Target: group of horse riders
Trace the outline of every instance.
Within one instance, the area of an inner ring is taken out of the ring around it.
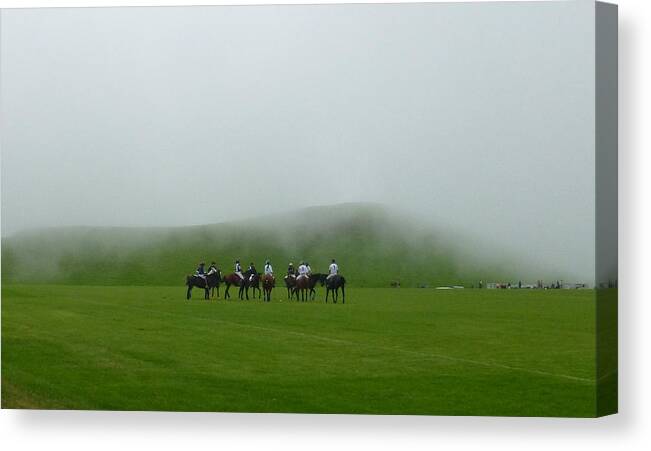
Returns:
[[[311,267],[307,261],[302,261],[296,270],[294,268],[293,263],[290,262],[288,268],[286,277],[292,277],[296,278],[302,276],[307,276],[309,277],[312,273]],[[328,278],[338,274],[339,269],[335,259],[332,259],[329,267],[328,274]]]
[[[303,276],[309,277],[312,273],[311,267],[308,262],[302,261],[296,270],[290,261],[288,268],[286,278],[297,278]],[[205,280],[207,276],[218,273],[219,271],[216,265],[216,262],[213,261],[206,272],[205,262],[200,262],[194,275]],[[329,266],[327,278],[330,278],[338,274],[339,269],[335,259],[332,259]],[[234,273],[244,280],[245,278],[240,261],[236,259],[235,264]],[[255,264],[251,262],[247,271],[251,281],[258,273]],[[273,276],[273,269],[270,260],[266,260],[264,267],[264,275],[268,274]]]

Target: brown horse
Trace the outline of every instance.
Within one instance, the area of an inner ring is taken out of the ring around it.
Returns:
[[[266,274],[262,276],[263,296],[263,300],[270,303],[271,292],[275,286],[275,278],[270,274]]]
[[[229,291],[231,285],[233,285],[240,288],[240,295],[241,293],[243,284],[243,280],[240,276],[235,273],[231,273],[224,277],[223,280],[224,284],[226,285],[224,299],[228,299],[231,297]]]
[[[309,299],[310,281],[310,277],[306,275],[301,275],[296,278],[296,285],[294,290],[297,295],[297,300],[301,300],[303,302]]]

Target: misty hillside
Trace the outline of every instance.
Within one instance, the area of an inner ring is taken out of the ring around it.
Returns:
[[[296,265],[302,259],[309,261],[314,272],[325,272],[331,258],[335,258],[351,286],[378,287],[389,286],[392,281],[399,280],[403,287],[426,285],[476,284],[479,279],[504,278],[511,276],[498,262],[480,263],[463,251],[455,238],[409,221],[379,206],[370,204],[345,204],[336,206],[314,207],[287,213],[247,220],[210,225],[167,228],[123,228],[67,227],[21,233],[2,240],[2,281],[6,283],[44,283],[100,285],[183,285],[186,274],[192,273],[201,259],[208,264],[214,259],[225,273],[232,272],[233,262],[238,257],[244,266],[253,260],[261,271],[265,259],[270,258],[277,274],[284,274],[289,260]]]

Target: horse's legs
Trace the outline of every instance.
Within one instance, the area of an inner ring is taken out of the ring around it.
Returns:
[[[206,287],[205,290],[205,300],[210,300],[210,288]]]
[[[189,300],[191,299],[192,285],[188,285],[187,293],[186,297],[188,301]]]
[[[328,301],[329,291],[330,291],[329,288],[326,287],[326,294],[325,301],[326,305]]]
[[[231,298],[230,297],[229,291],[230,285],[229,283],[226,283],[225,294],[225,299]]]
[[[341,286],[342,292],[342,304],[345,304],[345,286],[343,285]]]

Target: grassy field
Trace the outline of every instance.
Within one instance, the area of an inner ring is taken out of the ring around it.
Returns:
[[[350,288],[346,305],[288,302],[277,288],[271,303],[213,300],[184,301],[184,287],[6,286],[2,287],[2,408],[23,408],[347,413],[562,416],[592,416],[596,415],[595,291],[453,290]]]

